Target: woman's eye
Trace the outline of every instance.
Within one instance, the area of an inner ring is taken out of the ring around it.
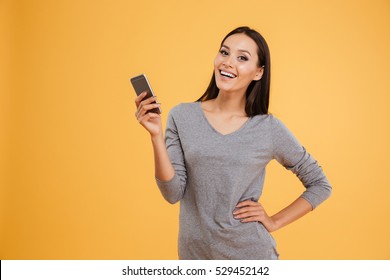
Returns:
[[[228,52],[224,50],[220,50],[220,53],[224,56],[228,55]]]
[[[244,56],[240,56],[237,58],[241,61],[248,61],[248,58]]]

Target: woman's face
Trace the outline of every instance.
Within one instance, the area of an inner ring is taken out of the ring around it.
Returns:
[[[220,91],[229,92],[235,92],[244,93],[249,85],[254,80],[260,80],[263,73],[263,68],[258,66],[257,45],[251,38],[244,34],[240,33],[229,36],[223,43],[221,48],[214,61],[214,67],[216,83]]]

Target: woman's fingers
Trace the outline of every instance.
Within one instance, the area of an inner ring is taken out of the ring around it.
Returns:
[[[252,222],[260,222],[257,216],[251,216],[253,217],[243,218],[239,220],[243,223]]]
[[[153,109],[156,108],[160,107],[162,105],[159,103],[150,103],[152,104],[140,105],[138,108],[135,114],[137,118],[138,119],[139,119],[143,116],[147,114],[148,111]]]
[[[245,218],[249,217],[258,216],[259,218],[263,216],[264,212],[264,209],[259,207],[257,208],[253,208],[241,209],[241,211],[235,212],[234,213],[234,218],[238,219]]]
[[[135,104],[138,108],[141,105],[143,105],[151,103],[157,100],[157,96],[152,96],[144,100],[142,99],[146,97],[147,92],[144,92],[142,93],[135,98]]]
[[[236,207],[240,208],[246,206],[253,206],[259,204],[258,202],[251,200],[244,200],[246,201],[242,201],[237,204]]]
[[[147,92],[145,92],[147,91],[143,92],[135,98],[135,102],[137,108],[138,107],[143,98],[146,96]]]
[[[236,205],[236,209],[234,210],[233,214],[235,213],[239,213],[246,212],[248,208],[249,207],[260,207],[262,208],[261,204],[255,201],[251,200],[244,200],[246,201],[242,201]]]
[[[233,211],[233,215],[235,219],[240,219],[242,223],[243,222],[251,222],[258,221],[260,222],[265,218],[266,214],[264,209],[260,203],[251,200],[247,200],[241,202],[237,204],[237,208]]]
[[[156,118],[160,117],[160,115],[155,113],[150,112],[146,114],[139,118],[138,119],[138,120],[141,124],[145,122],[154,118]]]
[[[137,108],[135,115],[139,122],[140,122],[146,119],[142,117],[145,116],[148,112],[149,110],[160,107],[160,104],[155,102],[157,99],[155,95],[144,100],[143,100],[147,94],[146,90],[145,92],[143,92],[135,98],[135,104]]]
[[[158,113],[153,113],[151,110],[158,108],[162,105],[156,102],[157,100],[156,96],[154,96],[144,99],[147,95],[147,92],[144,92],[135,98],[135,104],[137,107],[135,114],[135,116],[140,124],[153,136],[162,135],[161,122],[161,117]]]

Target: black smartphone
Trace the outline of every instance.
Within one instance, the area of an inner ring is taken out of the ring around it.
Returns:
[[[150,97],[155,96],[145,74],[143,74],[130,78],[130,81],[133,86],[135,91],[137,95],[140,95],[141,93],[146,91],[147,93],[145,97],[141,100],[144,100]],[[161,109],[159,108],[155,108],[148,111],[146,112],[151,112],[159,114],[161,114]],[[156,104],[156,101],[152,102]]]

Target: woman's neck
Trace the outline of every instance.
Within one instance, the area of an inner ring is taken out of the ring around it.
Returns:
[[[242,115],[246,116],[245,107],[246,102],[246,98],[245,94],[242,95],[222,92],[220,91],[218,95],[215,99],[213,108],[216,112]]]

